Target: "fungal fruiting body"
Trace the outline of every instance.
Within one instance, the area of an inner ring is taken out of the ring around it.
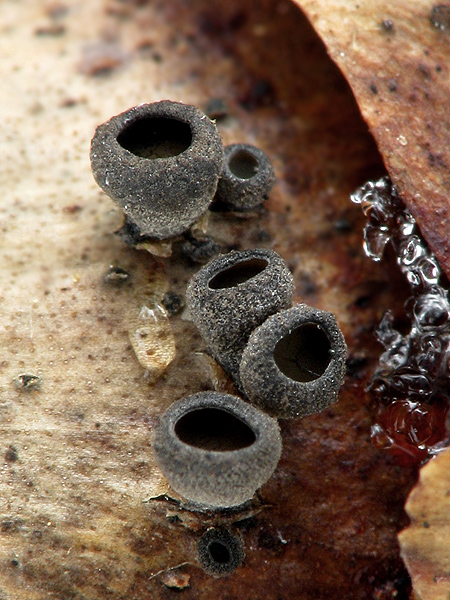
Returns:
[[[229,529],[215,527],[207,530],[200,539],[197,546],[198,558],[200,563],[205,571],[216,577],[227,575],[233,572],[242,563],[245,558],[245,552],[243,543],[241,537],[232,533]]]
[[[236,251],[215,258],[196,273],[189,283],[186,296],[191,317],[206,342],[208,350],[229,374],[238,379],[241,354],[252,331],[271,315],[290,306],[294,289],[293,277],[284,261],[275,251],[263,249]]]
[[[234,396],[211,391],[194,394],[172,404],[161,417],[153,433],[152,445],[157,463],[175,491],[198,507],[216,509],[239,506],[252,498],[256,490],[270,478],[277,465],[281,452],[281,439],[277,421],[255,407]]]
[[[214,123],[195,106],[165,100],[151,104],[142,104],[119,114],[97,128],[91,144],[91,164],[94,177],[99,185],[111,198],[117,202],[141,236],[159,239],[167,239],[183,233],[207,210],[213,199],[223,164],[223,146],[221,137]]]
[[[308,415],[322,411],[326,407],[337,400],[344,376],[347,349],[345,340],[332,313],[300,304],[290,309],[282,311],[270,317],[251,334],[242,356],[240,367],[240,379],[245,393],[249,400],[273,416],[288,418]]]
[[[225,146],[223,170],[219,181],[215,199],[234,210],[245,211],[253,209],[267,199],[269,193],[275,182],[275,175],[271,164],[266,154],[260,149],[248,144],[233,144]]]

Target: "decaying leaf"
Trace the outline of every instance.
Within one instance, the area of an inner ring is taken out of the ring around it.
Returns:
[[[411,575],[415,591],[419,600],[447,600],[450,596],[450,449],[445,449],[421,469],[419,481],[410,494],[405,507],[412,523],[403,531],[399,535],[402,556]]]
[[[294,0],[304,11],[326,44],[329,54],[338,65],[349,82],[359,106],[374,136],[391,178],[419,224],[424,235],[445,271],[450,276],[450,147],[449,140],[450,88],[450,4],[426,0],[373,1],[369,0]]]

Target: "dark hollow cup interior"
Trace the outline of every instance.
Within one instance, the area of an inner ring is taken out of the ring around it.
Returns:
[[[134,121],[123,129],[117,137],[117,141],[122,147],[138,157],[149,159],[167,158],[177,156],[187,149],[188,149],[192,142],[192,132],[189,124],[172,118],[162,117],[143,117]]]
[[[234,287],[260,274],[268,265],[268,261],[266,259],[254,258],[241,261],[236,264],[221,271],[214,276],[209,282],[209,288],[215,290],[230,288]]]
[[[243,561],[245,557],[245,553],[242,540],[231,532],[231,531],[219,528],[209,529],[210,530],[203,534],[198,543],[198,553],[201,564],[206,571],[212,574],[220,576],[226,575],[234,571]]]
[[[283,337],[277,343],[274,350],[274,359],[277,366],[283,374],[294,381],[303,382],[308,382],[313,381],[322,376],[329,364],[331,359],[331,343],[325,331],[317,323],[307,323],[299,326]]]
[[[175,434],[185,444],[204,450],[221,452],[239,450],[251,446],[256,440],[255,434],[251,427],[229,412],[218,408],[198,408],[187,413],[179,418],[175,425]]]
[[[228,167],[231,173],[237,178],[246,180],[255,176],[259,169],[259,163],[255,156],[250,152],[244,149],[240,149],[233,153],[229,159],[228,163]]]
[[[208,551],[212,560],[213,561],[221,565],[226,565],[230,563],[232,558],[229,548],[225,544],[221,542],[216,540],[211,542],[208,546]]]

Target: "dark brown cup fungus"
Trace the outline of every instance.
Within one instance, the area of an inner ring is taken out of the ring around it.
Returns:
[[[219,256],[211,261],[196,273],[191,280],[187,289],[186,297],[191,317],[199,330],[207,345],[208,350],[227,372],[238,380],[240,358],[251,332],[269,316],[291,305],[294,288],[293,277],[284,261],[275,251],[263,249],[235,251]]]
[[[344,376],[347,349],[344,337],[337,324],[334,315],[326,311],[300,304],[272,316],[253,332],[243,353],[240,368],[240,378],[245,393],[249,400],[270,414],[282,418],[290,418],[318,413],[337,400]]]
[[[234,210],[241,211],[251,210],[266,200],[275,182],[275,175],[271,164],[266,154],[260,149],[248,144],[233,144],[225,147],[224,153],[225,157],[222,174],[218,184],[215,200],[222,203]]]
[[[234,396],[211,391],[194,394],[173,403],[162,416],[153,434],[152,446],[157,463],[175,491],[201,509],[213,508],[217,509],[238,506],[251,499],[257,489],[269,479],[275,469],[281,454],[281,439],[277,421],[253,406]]]
[[[233,534],[230,530],[223,528],[211,528],[203,534],[198,543],[197,549],[199,561],[205,571],[210,574],[216,577],[224,576],[233,572],[242,563],[245,558],[245,552],[243,543],[241,537]]]
[[[166,100],[156,103],[139,105],[112,118],[97,128],[91,144],[91,164],[94,177],[100,187],[119,204],[126,215],[139,229],[141,235],[159,239],[170,238],[187,230],[208,208],[214,196],[223,162],[223,146],[221,137],[214,123],[196,107]]]

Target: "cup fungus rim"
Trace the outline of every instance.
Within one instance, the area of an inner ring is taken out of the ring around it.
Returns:
[[[225,576],[231,574],[242,564],[246,557],[245,548],[242,536],[231,531],[228,527],[222,526],[214,526],[209,528],[202,534],[197,543],[197,554],[199,562],[203,569],[208,573],[216,577]],[[220,543],[226,548],[230,555],[230,561],[223,563],[215,560],[210,550],[210,546],[215,542]],[[225,542],[226,539],[228,546]]]
[[[235,143],[224,146],[224,166],[223,168],[227,178],[246,185],[251,186],[258,176],[263,172],[269,172],[272,176],[272,171],[273,169],[268,157],[263,150],[251,144],[243,143]],[[249,154],[257,161],[257,170],[251,177],[243,178],[236,175],[234,171],[230,169],[229,162],[237,153],[242,151]]]
[[[171,164],[175,162],[189,160],[190,154],[198,152],[204,144],[197,143],[202,140],[202,127],[204,127],[204,118],[208,119],[212,127],[215,127],[214,123],[196,107],[192,105],[168,100],[163,100],[153,103],[142,103],[112,117],[97,128],[93,139],[105,133],[98,131],[107,124],[110,129],[107,133],[109,139],[114,145],[116,154],[126,158],[130,165],[137,165],[149,160],[132,152],[123,146],[119,141],[119,137],[131,126],[142,119],[155,118],[173,120],[188,125],[190,129],[191,138],[189,146],[179,153],[175,155],[153,159],[159,165]]]
[[[298,312],[298,321],[293,325],[278,319],[277,333],[283,332],[281,336],[272,335],[266,342],[271,358],[279,376],[287,382],[295,385],[312,387],[318,381],[329,376],[331,371],[335,371],[340,350],[346,350],[346,345],[342,334],[332,313],[311,307],[305,304],[298,304],[289,309],[280,312],[294,314],[299,308],[306,309],[309,314],[307,318],[303,317],[303,313]],[[308,324],[314,324],[319,326],[327,337],[330,344],[330,358],[326,367],[318,377],[308,381],[300,381],[287,376],[280,368],[277,363],[274,356],[274,351],[276,346],[280,341],[300,327]],[[329,320],[331,316],[333,318],[336,328],[334,331],[331,330]],[[281,313],[277,313],[268,318],[274,321]],[[333,348],[335,342],[339,347],[336,352]],[[262,327],[267,323],[265,322],[259,327]]]
[[[250,281],[252,286],[258,279],[263,277],[270,266],[274,265],[274,262],[282,261],[282,259],[274,250],[261,248],[256,249],[238,250],[233,250],[227,253],[216,256],[194,275],[192,281],[198,282],[197,285],[204,280],[205,287],[209,292],[214,294],[230,292],[228,290],[243,289]],[[243,262],[252,260],[257,259],[265,260],[266,264],[259,272],[245,280],[233,286],[216,288],[210,287],[210,282],[222,272],[232,268]]]
[[[260,447],[263,442],[263,437],[261,434],[261,428],[256,418],[248,419],[246,414],[244,417],[239,409],[239,415],[227,406],[223,406],[218,403],[211,402],[210,398],[210,394],[217,394],[216,398],[225,396],[234,400],[237,399],[236,405],[240,404],[240,408],[252,413],[255,407],[235,396],[210,391],[212,392],[202,392],[183,398],[172,404],[163,416],[169,419],[167,430],[170,432],[171,438],[180,452],[188,451],[199,456],[213,455],[217,458],[221,458],[225,461],[238,453],[243,455],[253,453]],[[243,447],[230,450],[211,450],[202,448],[185,442],[179,438],[175,430],[177,423],[184,417],[195,410],[213,408],[226,412],[243,423],[251,430],[255,437],[254,441],[249,445]],[[185,400],[191,399],[196,396],[199,401],[190,406],[183,406]],[[204,398],[198,398],[199,393],[203,396],[204,393],[208,394],[208,399]],[[265,413],[263,413],[265,417],[272,418]]]
[[[345,373],[345,358],[347,354],[347,345],[334,315],[330,312],[312,307],[305,304],[297,304],[291,308],[272,315],[261,325],[253,331],[243,352],[240,367],[240,380],[244,392],[251,402],[272,416],[280,418],[290,418],[314,414],[321,411],[332,402],[336,401]],[[319,377],[308,381],[299,381],[288,376],[280,369],[275,360],[274,353],[276,345],[280,340],[300,325],[314,323],[320,326],[329,339],[332,352],[327,367]],[[272,404],[269,396],[278,393],[283,395]],[[261,376],[261,367],[264,363],[264,376]]]
[[[282,442],[277,420],[239,397],[224,393],[209,391],[191,395],[174,402],[160,418],[152,433],[152,445],[156,463],[174,490],[197,507],[222,509],[239,506],[252,498],[256,490],[268,481],[275,470],[281,455]],[[232,414],[248,425],[255,435],[255,441],[248,446],[229,451],[219,451],[203,449],[186,443],[179,439],[172,425],[189,409],[204,408],[222,408],[225,403]]]
[[[97,127],[91,141],[90,152],[91,168],[94,180],[105,193],[118,204],[129,219],[140,231],[142,235],[158,240],[173,238],[187,231],[208,209],[213,200],[223,167],[223,140],[214,122],[195,106],[169,100],[162,100],[158,102],[140,104],[112,117]],[[123,146],[123,140],[119,143],[120,135],[139,120],[153,117],[160,119],[168,118],[177,121],[180,125],[189,127],[190,134],[184,138],[169,128],[166,135],[164,127],[158,128],[156,137],[152,138],[150,127],[147,133],[136,130]],[[183,145],[189,136],[189,145],[186,149]]]
[[[261,150],[258,148],[249,144],[232,144],[225,147],[224,152],[225,156],[224,165],[224,171],[226,171],[227,176],[246,184],[251,185],[253,179],[257,177],[264,168],[264,162]],[[254,174],[248,177],[241,177],[230,167],[230,163],[239,154],[247,154],[256,162],[256,169]]]

